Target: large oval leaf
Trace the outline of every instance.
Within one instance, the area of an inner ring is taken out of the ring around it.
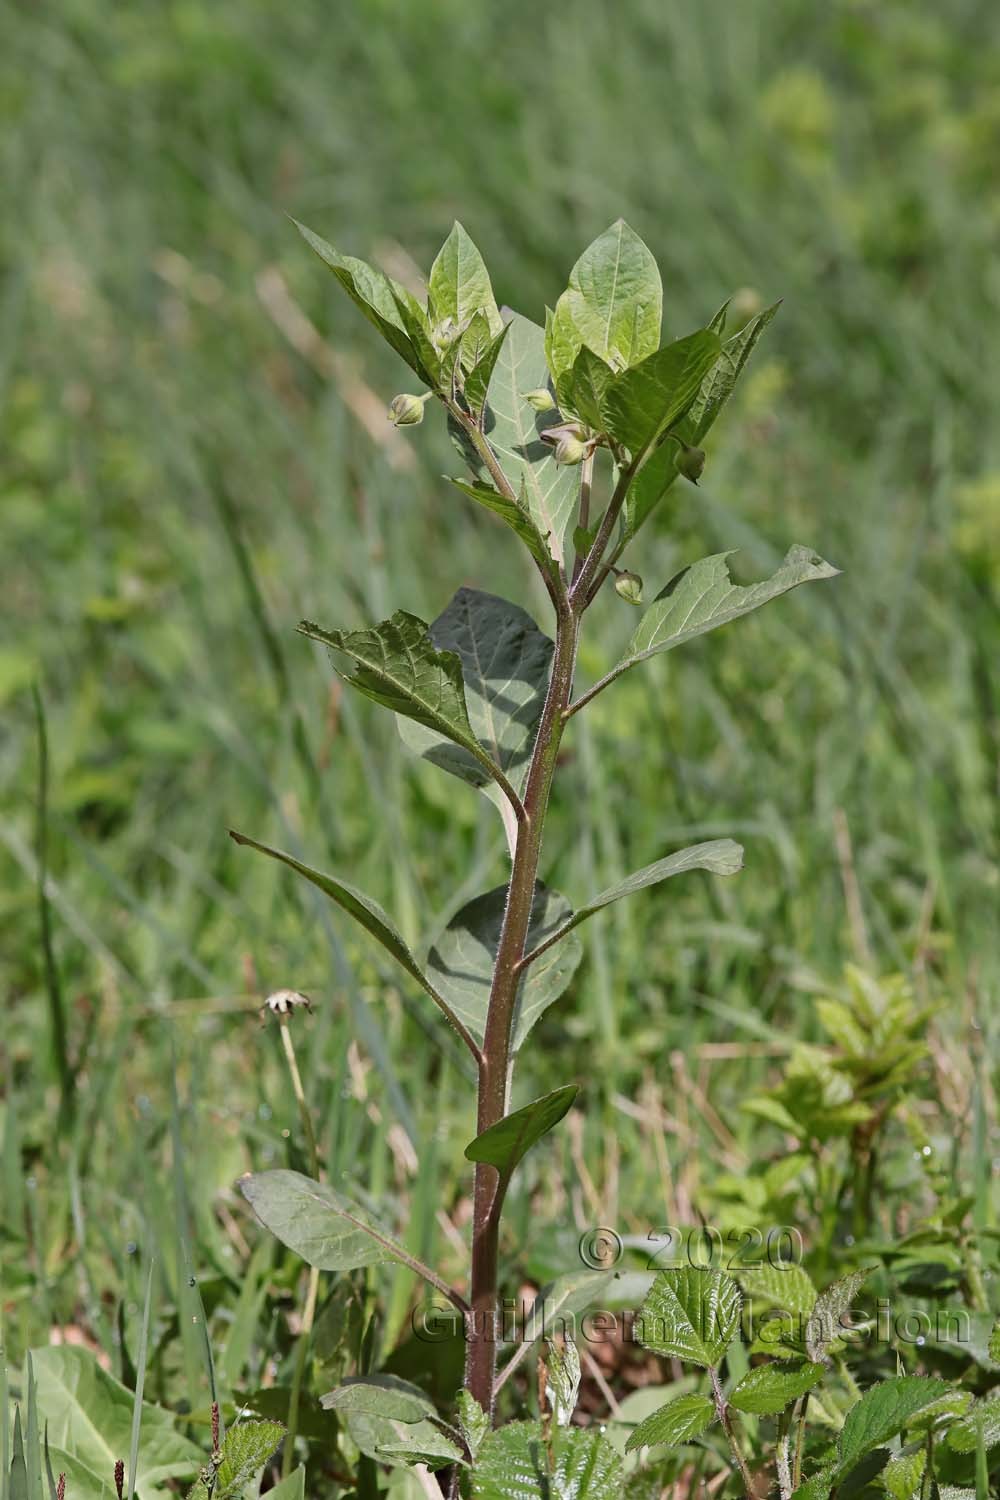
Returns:
[[[656,260],[640,237],[623,219],[619,219],[590,244],[570,271],[568,287],[557,302],[553,323],[559,334],[556,340],[556,374],[571,365],[581,344],[619,368],[636,363],[656,351],[659,342],[662,311],[662,283]]]
[[[296,1172],[280,1169],[244,1176],[240,1181],[239,1188],[261,1222],[284,1244],[298,1253],[308,1264],[327,1271],[344,1271],[389,1261],[408,1259],[402,1246],[358,1204],[325,1185]]]
[[[566,531],[576,507],[580,478],[579,469],[555,464],[552,449],[541,442],[540,433],[552,425],[552,413],[537,413],[525,399],[526,393],[546,385],[548,376],[543,329],[517,314],[512,314],[510,332],[499,353],[487,391],[486,434],[514,494],[522,495],[528,512],[557,564],[564,561]]]
[[[70,1483],[77,1482],[79,1494],[99,1494],[103,1484],[110,1495],[115,1461],[129,1452],[135,1398],[132,1392],[101,1368],[90,1351],[62,1345],[38,1350],[33,1355],[38,1416],[61,1466],[63,1453],[73,1461]],[[137,1461],[136,1489],[140,1500],[151,1500],[168,1492],[168,1480],[192,1476],[205,1460],[201,1450],[176,1431],[172,1413],[143,1402]]]
[[[483,1041],[493,971],[506,902],[507,886],[501,886],[472,900],[456,914],[427,956],[427,970],[435,987],[478,1043]],[[512,1033],[512,1049],[518,1049],[540,1015],[564,993],[580,961],[582,950],[579,938],[573,933],[528,968],[520,983]],[[573,913],[563,897],[539,884],[536,888],[526,946],[530,950],[536,949],[571,919]]]
[[[475,589],[461,588],[429,628],[430,639],[437,651],[459,657],[469,721],[474,735],[519,792],[522,788],[551,670],[553,644],[525,610],[505,599]],[[404,742],[424,758],[474,785],[483,786],[489,779],[481,763],[459,744],[424,725],[400,717],[398,724]]]

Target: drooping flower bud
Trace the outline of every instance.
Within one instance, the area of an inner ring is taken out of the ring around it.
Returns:
[[[677,459],[677,467],[679,472],[693,483],[697,483],[704,469],[706,456],[704,451],[699,448],[680,443],[679,453]]]
[[[617,593],[625,602],[637,606],[642,603],[643,581],[639,575],[631,571],[623,570],[617,573],[614,586]]]
[[[583,427],[576,423],[565,423],[540,433],[540,440],[554,449],[554,458],[556,463],[571,466],[578,465],[586,455],[588,448]]]
[[[402,393],[394,397],[390,403],[387,416],[394,426],[416,425],[423,421],[424,414],[424,404],[429,395],[421,396],[406,393]]]
[[[581,440],[570,435],[565,435],[556,443],[553,456],[556,463],[567,466],[574,466],[581,463],[587,452],[586,444]]]
[[[435,325],[431,333],[431,340],[436,349],[441,352],[451,348],[459,338],[463,330],[453,317],[447,316]]]
[[[554,409],[556,404],[551,392],[544,386],[524,393],[524,400],[537,412],[542,413]]]

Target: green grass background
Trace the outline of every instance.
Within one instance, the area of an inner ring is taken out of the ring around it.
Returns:
[[[738,546],[741,576],[761,575],[796,541],[814,546],[844,574],[628,677],[573,723],[543,864],[571,901],[698,836],[732,834],[747,845],[747,872],[727,883],[691,878],[619,905],[590,925],[586,964],[525,1055],[519,1099],[576,1078],[586,1087],[583,1185],[568,1133],[552,1141],[511,1209],[510,1275],[558,1270],[583,1222],[656,1224],[678,1175],[708,1197],[720,1149],[737,1168],[756,1144],[736,1105],[767,1068],[750,1045],[814,1035],[810,998],[855,956],[834,841],[838,808],[847,818],[875,971],[924,966],[957,1038],[975,1015],[990,1032],[997,985],[1000,506],[997,424],[1000,12],[988,3],[784,0],[471,5],[465,0],[274,5],[258,0],[138,0],[120,8],[66,0],[9,15],[2,84],[0,599],[0,960],[4,1001],[4,1316],[14,1352],[75,1321],[116,1352],[116,1308],[139,1297],[142,1257],[157,1247],[168,1299],[183,1304],[185,1254],[209,1289],[213,1337],[223,1347],[246,1280],[240,1235],[253,1235],[231,1186],[241,1170],[302,1157],[275,1036],[257,1027],[259,995],[280,985],[308,990],[316,1010],[299,1035],[332,1175],[348,1172],[407,1222],[408,1243],[455,1270],[460,1260],[435,1211],[462,1212],[461,1149],[473,1131],[465,1066],[426,1004],[339,915],[225,836],[230,824],[344,874],[385,904],[417,946],[466,898],[502,880],[505,854],[494,812],[470,790],[406,759],[390,721],[361,700],[337,699],[326,659],[294,632],[300,617],[348,627],[404,607],[430,619],[461,583],[503,592],[544,616],[544,602],[506,533],[441,481],[457,464],[437,417],[391,444],[379,410],[410,379],[299,240],[285,216],[301,218],[348,253],[426,268],[456,215],[484,250],[499,298],[540,321],[582,246],[622,213],[659,256],[670,336],[699,325],[730,292],[785,303],[712,442],[703,485],[676,489],[629,559],[653,593],[684,560]],[[677,1050],[718,1108],[730,1142],[696,1119],[666,1137],[668,1167],[626,1104],[684,1099]],[[51,764],[47,826],[55,982],[47,980],[38,914],[36,680],[45,705]],[[580,675],[599,676],[635,621],[613,594],[594,608]],[[58,988],[77,1085],[75,1124],[60,1120],[50,1021]],[[529,1212],[534,1172],[562,1182],[547,1215]],[[719,1040],[747,1044],[744,1054],[709,1066],[693,1049]],[[182,1314],[183,1363],[195,1402],[200,1358]],[[377,441],[354,410],[373,392]],[[259,1356],[234,1348],[232,1381]]]

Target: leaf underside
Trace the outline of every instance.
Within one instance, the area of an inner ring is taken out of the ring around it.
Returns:
[[[479,1044],[483,1039],[492,977],[508,889],[503,885],[472,900],[458,912],[427,955],[427,971],[436,989]],[[541,1014],[558,999],[570,982],[583,954],[579,938],[574,933],[564,942],[559,942],[528,968],[520,983],[512,1033],[512,1049],[517,1050]],[[537,947],[571,918],[572,912],[563,897],[539,884],[536,888],[527,940],[528,950]]]

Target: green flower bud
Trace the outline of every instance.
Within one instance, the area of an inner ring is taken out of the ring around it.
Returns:
[[[625,602],[637,606],[642,603],[643,581],[638,574],[625,570],[617,572],[614,585],[617,593]]]
[[[407,393],[403,393],[394,397],[389,406],[387,416],[394,426],[416,425],[423,421],[424,414],[424,406],[427,396],[419,396]]]
[[[540,440],[553,448],[555,462],[565,465],[578,465],[588,452],[584,429],[578,423],[565,423],[540,433]]]
[[[537,412],[542,413],[554,409],[556,402],[547,388],[543,387],[524,393],[524,400]]]
[[[693,483],[697,483],[704,469],[706,456],[703,450],[681,443],[677,463],[678,471]]]
[[[572,466],[580,464],[586,453],[586,444],[580,439],[570,434],[564,434],[555,443],[553,456],[556,463],[561,465]]]
[[[433,328],[431,335],[431,340],[436,349],[440,352],[449,349],[459,338],[463,330],[452,317],[447,316]]]

